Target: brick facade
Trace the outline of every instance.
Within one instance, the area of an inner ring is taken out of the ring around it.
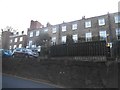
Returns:
[[[70,22],[64,22],[60,24],[54,25],[50,25],[45,27],[34,29],[30,31],[28,29],[28,43],[30,40],[34,42],[36,37],[35,34],[38,31],[43,32],[47,29],[48,29],[47,33],[51,36],[51,38],[55,39],[55,43],[58,44],[62,44],[62,38],[63,39],[65,39],[66,38],[61,36],[73,35],[72,36],[74,40],[75,38],[76,42],[96,41],[101,40],[105,40],[109,43],[115,40],[116,40],[120,39],[116,35],[116,29],[118,28],[118,24],[120,21],[118,18],[118,22],[115,18],[115,16],[119,16],[118,13],[107,13],[107,14],[99,16],[92,17],[88,18],[83,17],[82,19]],[[31,37],[30,38],[30,33],[33,32],[33,36]],[[56,28],[56,31],[53,32],[53,29]],[[62,31],[62,28],[67,29]],[[52,45],[52,41],[51,39],[51,43]],[[39,35],[42,34],[41,32]],[[120,32],[119,29],[118,31]],[[88,38],[90,38],[91,36],[91,39]],[[63,40],[63,42],[64,41],[66,40]],[[120,34],[119,32],[118,34]],[[74,25],[75,24],[77,25]],[[88,34],[88,37],[87,36]],[[76,37],[73,37],[74,36]]]
[[[5,49],[9,49],[9,42],[10,40],[9,36],[13,34],[9,31],[3,31],[2,34],[2,38],[1,36],[2,40],[2,48]]]
[[[52,25],[49,23],[48,22],[45,28],[40,22],[31,20],[30,24],[30,28],[28,28],[27,35],[21,35],[25,38],[24,39],[22,43],[24,45],[22,45],[23,47],[30,46],[30,44],[35,46],[36,48],[36,42],[35,42],[38,36],[44,33],[48,33],[50,35],[51,39],[50,43],[51,45],[55,44],[59,44],[66,43],[66,37],[70,34],[75,42],[75,43],[80,42],[96,41],[103,40],[108,41],[106,42],[110,43],[116,40],[120,40],[120,30],[119,25],[120,21],[118,17],[120,17],[118,13],[119,12],[115,13],[108,13],[104,15],[97,16],[88,18],[83,17],[82,19],[74,21],[68,22],[64,22],[60,24]],[[4,39],[2,39],[2,45],[7,49],[17,47],[19,47],[19,44],[22,42],[17,41],[16,43],[14,42],[9,44],[10,40],[13,39],[18,38],[18,41],[21,36],[18,35],[9,37],[11,33],[6,34],[6,38],[4,35],[5,31],[2,35],[4,36]],[[15,44],[16,46],[13,45]],[[8,44],[5,44],[6,43]]]
[[[26,48],[27,42],[27,35],[23,34],[21,35],[14,35],[10,36],[9,45],[9,49],[22,48],[22,47]]]

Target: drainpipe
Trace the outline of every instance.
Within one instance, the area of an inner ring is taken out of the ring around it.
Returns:
[[[58,44],[61,44],[61,32],[60,25],[58,25]]]
[[[108,22],[109,34],[110,42],[114,41],[112,40],[113,36],[112,33],[111,23],[110,14],[108,12]]]
[[[113,37],[111,25],[111,21],[109,11],[107,15],[108,15],[108,24],[109,34],[108,39],[110,40],[106,43],[109,45],[110,49],[110,57],[112,57],[112,47]]]

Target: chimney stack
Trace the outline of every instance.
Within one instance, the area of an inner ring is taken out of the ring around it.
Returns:
[[[48,27],[52,25],[48,22],[46,25]]]
[[[82,19],[85,19],[85,16],[83,16]]]
[[[24,31],[22,31],[22,36],[24,33]]]
[[[31,20],[30,27],[28,30],[36,29],[44,27],[43,26],[40,22]]]

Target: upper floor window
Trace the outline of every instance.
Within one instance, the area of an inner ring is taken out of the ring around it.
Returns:
[[[117,39],[120,39],[120,28],[117,28],[116,31],[116,35]]]
[[[66,26],[62,26],[62,30],[63,32],[66,31]]]
[[[87,21],[86,20],[85,25],[86,28],[91,27],[91,21]]]
[[[18,38],[17,39],[16,37],[14,42],[17,42]]]
[[[99,26],[105,25],[105,20],[106,19],[102,18],[98,20]]]
[[[56,33],[57,32],[57,28],[55,27],[53,28],[52,29],[52,33]]]
[[[39,36],[40,32],[41,31],[36,31],[36,36]]]
[[[33,37],[33,32],[30,32],[30,37]]]
[[[78,41],[78,35],[76,34],[72,36],[72,37],[75,43],[76,42]]]
[[[100,38],[100,40],[106,40],[107,35],[106,32],[107,31],[101,31],[99,32]]]
[[[23,37],[20,37],[20,41],[23,41]]]
[[[73,24],[72,26],[72,30],[76,30],[77,28],[77,24]]]
[[[92,33],[90,32],[88,33],[86,33],[86,41],[92,41]]]
[[[66,36],[62,36],[62,41],[61,39],[62,43],[66,43]]]
[[[119,15],[115,15],[114,17],[115,21],[115,23],[120,23],[120,16]]]

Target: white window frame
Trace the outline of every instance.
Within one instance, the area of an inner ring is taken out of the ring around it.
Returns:
[[[30,37],[33,37],[33,32],[30,32]]]
[[[107,34],[106,30],[102,31],[104,30],[100,31],[99,32],[100,40],[106,40],[107,36]]]
[[[72,24],[72,30],[76,30],[77,28],[77,23],[73,23],[75,24]]]
[[[66,26],[62,26],[62,32],[65,32],[66,30]]]
[[[38,46],[37,49],[38,52],[42,51],[41,50],[41,46]]]
[[[23,41],[23,37],[20,37],[20,41]]]
[[[120,23],[120,16],[119,15],[115,15],[114,17],[115,23]]]
[[[22,44],[19,44],[19,48],[22,48]]]
[[[73,36],[72,34],[72,38],[76,44],[77,40],[78,42],[78,34],[74,34]]]
[[[13,49],[15,49],[17,46],[18,45],[14,45]]]
[[[92,41],[92,33],[90,32],[85,34],[86,40],[87,41]]]
[[[40,32],[41,31],[36,31],[36,36],[39,36]]]
[[[105,25],[105,19],[104,18],[100,18],[99,20],[98,18],[98,22],[99,26]]]
[[[52,42],[56,42],[56,37],[52,37]]]
[[[28,44],[30,44],[27,46],[31,47],[33,42],[31,39]]]
[[[62,43],[66,43],[67,36],[62,36],[61,41]]]
[[[91,27],[91,20],[87,20],[89,21],[85,21],[85,28],[87,28]]]
[[[15,38],[14,42],[17,42],[18,38]]]
[[[57,28],[55,27],[52,28],[52,33],[56,33],[57,32]]]
[[[120,28],[116,28],[116,36],[118,41],[120,38],[119,39],[120,35]],[[119,36],[119,37],[118,38],[118,36]]]
[[[9,49],[12,49],[12,46],[9,46]]]
[[[56,37],[52,37],[52,44],[56,43]]]

